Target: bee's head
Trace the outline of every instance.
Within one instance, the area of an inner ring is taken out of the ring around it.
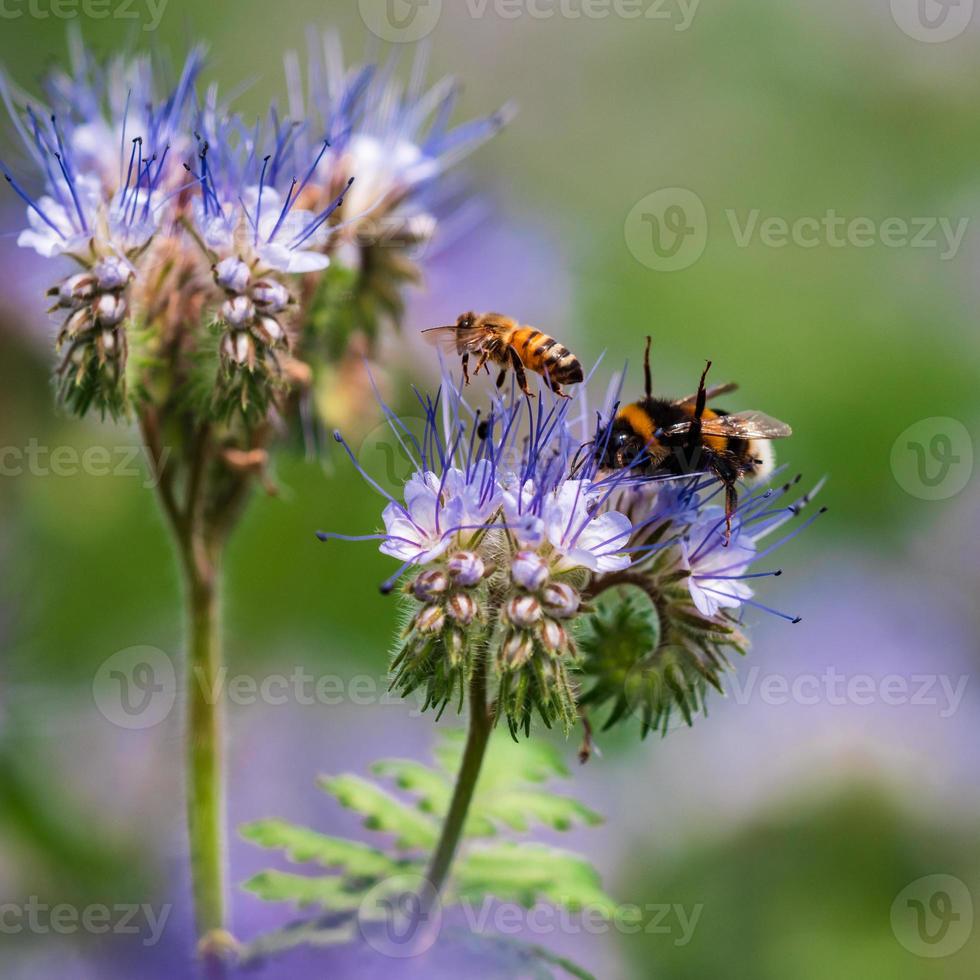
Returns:
[[[472,328],[476,320],[476,314],[472,312],[467,312],[459,315],[457,322],[457,328],[461,330],[466,330]]]
[[[629,425],[618,418],[596,441],[596,458],[601,467],[609,469],[620,469],[637,463],[645,448],[644,439],[633,431]]]

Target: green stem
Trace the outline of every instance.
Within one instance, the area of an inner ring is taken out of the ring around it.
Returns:
[[[429,901],[434,901],[438,897],[446,883],[463,831],[468,811],[471,804],[493,725],[492,717],[487,706],[485,664],[481,661],[475,666],[470,685],[470,713],[468,735],[450,806],[435,850],[432,857],[426,877],[433,891]]]
[[[198,937],[206,937],[211,931],[225,929],[224,797],[222,767],[222,711],[218,695],[221,658],[219,631],[218,568],[213,562],[205,569],[191,568],[188,575],[187,746],[187,813],[193,895]]]

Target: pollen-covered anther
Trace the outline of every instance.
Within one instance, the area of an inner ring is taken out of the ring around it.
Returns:
[[[511,577],[516,584],[530,591],[538,591],[547,581],[549,574],[548,564],[538,553],[531,551],[519,551],[515,555],[511,565]]]
[[[284,285],[274,280],[262,279],[255,283],[251,290],[251,296],[256,306],[265,312],[272,313],[280,312],[288,306],[291,300],[291,296]]]
[[[127,315],[127,302],[122,296],[111,293],[103,293],[98,296],[93,305],[93,313],[97,321],[104,326],[114,326],[122,321]]]
[[[571,618],[578,612],[581,604],[581,597],[577,590],[565,583],[552,583],[545,588],[542,594],[542,600],[547,611],[550,615],[558,619]]]
[[[485,577],[486,567],[482,558],[473,551],[461,551],[451,556],[447,564],[449,572],[456,584],[465,587],[474,587]]]
[[[446,610],[449,616],[462,625],[469,625],[476,618],[478,611],[478,606],[475,600],[471,596],[464,593],[455,593],[450,598],[446,606]]]
[[[534,653],[534,645],[532,637],[528,634],[523,632],[516,632],[509,635],[503,644],[500,653],[503,664],[512,668],[517,668],[528,662]]]
[[[247,290],[250,279],[250,272],[248,266],[241,259],[234,257],[229,257],[222,260],[215,265],[213,270],[216,283],[220,287],[231,293],[241,294]]]
[[[423,608],[417,615],[414,623],[415,627],[419,632],[426,633],[436,633],[442,630],[445,623],[445,615],[443,610],[440,606],[434,605],[430,605]]]
[[[254,319],[255,313],[254,305],[247,296],[234,296],[223,303],[221,309],[221,317],[229,324],[236,327],[242,327],[247,325]]]
[[[556,652],[568,646],[568,636],[564,628],[557,622],[547,617],[542,623],[540,629],[540,635],[543,646],[550,652]]]
[[[541,620],[543,613],[541,605],[534,596],[518,596],[509,600],[505,605],[504,612],[506,619],[516,626],[524,628],[532,627]]]
[[[429,602],[437,598],[449,588],[449,579],[445,572],[438,570],[428,570],[420,574],[411,584],[411,591],[415,598],[422,602]]]

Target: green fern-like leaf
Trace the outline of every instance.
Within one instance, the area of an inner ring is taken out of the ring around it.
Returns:
[[[575,912],[586,907],[597,910],[612,920],[617,914],[617,904],[602,890],[599,875],[585,859],[571,852],[541,845],[502,842],[497,844],[472,848],[459,858],[454,875],[456,893],[461,900],[478,901],[490,897],[517,903],[529,908],[542,900]]]
[[[244,838],[264,848],[281,851],[290,861],[313,864],[331,873],[308,875],[268,869],[245,882],[244,888],[262,900],[321,909],[321,918],[256,940],[243,953],[246,959],[256,959],[302,943],[321,945],[353,941],[357,925],[391,907],[385,900],[416,893],[437,840],[439,821],[448,811],[454,779],[465,741],[463,732],[445,732],[436,751],[438,767],[428,767],[412,760],[384,760],[371,767],[375,776],[392,780],[411,801],[396,797],[372,781],[350,774],[320,778],[319,785],[346,807],[362,815],[367,828],[393,836],[397,854],[271,819],[247,824],[241,831]],[[464,842],[449,882],[441,897],[444,905],[496,899],[529,907],[544,902],[576,912],[586,909],[614,919],[617,905],[602,889],[598,873],[582,856],[552,847],[505,840],[488,843],[486,838],[508,830],[522,832],[536,824],[559,830],[598,823],[599,816],[576,800],[547,791],[544,782],[569,774],[555,748],[541,742],[514,743],[502,732],[492,738],[464,832]],[[580,978],[589,974],[539,948],[525,944],[512,950],[533,976],[552,977],[552,966]]]
[[[295,863],[315,863],[327,869],[340,871],[352,877],[376,878],[395,873],[403,867],[405,862],[390,857],[382,851],[361,843],[322,834],[278,820],[261,820],[244,826],[239,830],[243,838],[263,848],[281,850]]]
[[[370,829],[395,834],[395,846],[406,850],[431,848],[435,845],[439,830],[432,820],[414,808],[405,804],[367,780],[350,774],[333,777],[322,777],[317,784],[332,795],[344,806],[364,815],[364,826]]]

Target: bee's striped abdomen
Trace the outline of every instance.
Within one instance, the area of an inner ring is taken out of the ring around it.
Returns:
[[[515,334],[513,343],[526,367],[531,370],[548,377],[554,382],[561,384],[577,383],[583,380],[583,374],[580,362],[566,347],[553,338],[533,328],[520,328]]]

